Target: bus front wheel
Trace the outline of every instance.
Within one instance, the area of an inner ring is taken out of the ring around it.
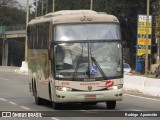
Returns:
[[[33,92],[35,99],[35,103],[38,105],[42,105],[44,101],[43,100],[42,98],[38,97],[37,93],[36,84],[34,82]]]
[[[43,99],[37,96],[37,93],[35,93],[35,103],[38,105],[42,105],[44,101],[43,100]]]
[[[107,109],[115,109],[116,105],[116,101],[107,101],[106,103]]]

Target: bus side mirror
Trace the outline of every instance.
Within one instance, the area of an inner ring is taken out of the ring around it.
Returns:
[[[53,56],[54,52],[53,53],[53,48],[50,48],[48,52],[49,58],[49,60],[53,60]]]
[[[48,52],[49,58],[51,60],[53,60],[54,50],[55,49],[53,41],[51,41],[50,48]]]
[[[49,58],[49,60],[52,60],[53,56],[51,53],[51,49],[50,48],[48,52]]]

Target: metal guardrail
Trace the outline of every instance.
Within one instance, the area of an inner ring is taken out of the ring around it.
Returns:
[[[0,33],[8,31],[15,31],[22,30],[26,30],[26,26],[24,25],[15,25],[13,26],[0,26]]]

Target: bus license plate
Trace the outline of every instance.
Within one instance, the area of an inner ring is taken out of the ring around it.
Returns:
[[[85,95],[85,99],[87,100],[96,99],[96,95]]]

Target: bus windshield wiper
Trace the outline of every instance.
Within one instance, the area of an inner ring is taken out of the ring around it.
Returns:
[[[108,79],[106,75],[102,69],[99,65],[95,58],[93,57],[91,57],[91,59],[97,67],[105,80],[107,80]]]
[[[96,60],[92,55],[91,49],[89,43],[88,44],[88,58],[89,62],[88,65],[89,63],[88,68],[88,72],[87,72],[89,76],[90,79],[90,62],[89,58],[91,57],[91,61],[94,62],[94,63],[97,67],[105,80],[107,80],[108,79],[106,75]]]

